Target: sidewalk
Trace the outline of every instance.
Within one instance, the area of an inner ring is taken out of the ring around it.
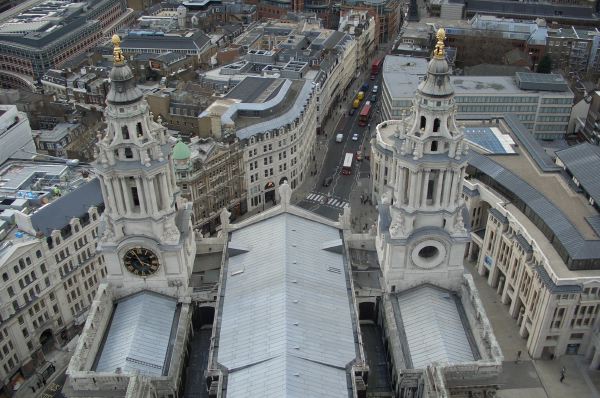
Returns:
[[[487,284],[486,280],[477,273],[472,262],[465,262],[465,271],[471,273],[484,307],[504,356],[503,372],[500,378],[500,389],[497,397],[504,398],[556,398],[571,397],[600,398],[596,384],[600,384],[600,372],[588,370],[589,364],[582,355],[564,355],[552,360],[531,359],[527,353],[526,340],[520,337],[516,322],[508,313],[506,306],[501,303],[496,291]],[[566,379],[560,384],[560,370],[564,366],[566,370]],[[515,363],[517,351],[522,351],[520,362]]]
[[[68,343],[65,347],[56,349],[45,355],[46,361],[42,366],[49,362],[55,365],[55,371],[46,379],[44,384],[42,377],[39,374],[35,373],[25,381],[15,393],[12,398],[32,398],[44,396],[48,396],[51,397],[63,387],[53,382],[58,378],[63,375],[67,368],[73,352],[67,350]]]

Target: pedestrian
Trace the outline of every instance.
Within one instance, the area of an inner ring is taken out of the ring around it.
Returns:
[[[34,394],[36,390],[34,386],[30,386],[30,390],[31,389]]]
[[[517,350],[517,354],[516,358],[515,363],[518,363],[520,359],[522,351],[521,353],[521,350],[519,350],[518,352]]]
[[[561,374],[560,379],[560,381],[562,384],[566,376],[566,370],[564,366],[563,366],[560,372]]]

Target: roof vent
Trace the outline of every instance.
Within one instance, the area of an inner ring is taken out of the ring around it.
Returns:
[[[294,348],[295,350],[299,350],[301,348],[299,346],[295,346]]]
[[[299,326],[299,322],[294,322],[293,325],[295,326]]]
[[[297,280],[293,279],[295,280],[290,281],[293,283],[298,283]]]
[[[341,269],[334,267],[329,267],[328,270],[330,272],[338,274],[341,274]]]
[[[296,377],[300,377],[300,375],[301,374],[297,373],[292,374]]]
[[[293,300],[293,303],[297,304],[298,302],[299,304],[299,300]]]

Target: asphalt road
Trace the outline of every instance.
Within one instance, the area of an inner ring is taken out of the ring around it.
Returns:
[[[346,101],[340,105],[343,112],[339,117],[334,131],[327,131],[327,148],[322,149],[327,151],[319,173],[319,177],[309,195],[298,203],[299,206],[331,219],[337,219],[343,208],[350,200],[350,193],[354,190],[358,179],[368,177],[370,170],[369,160],[364,159],[364,154],[368,152],[370,137],[379,119],[378,111],[380,106],[381,84],[381,71],[374,81],[369,80],[370,72],[370,67],[366,72],[362,73],[360,78],[356,79]],[[369,89],[366,95],[366,99],[370,98],[374,84],[379,86],[375,108],[372,113],[370,127],[362,127],[358,125],[359,114],[366,100],[362,101],[360,106],[351,117],[348,113],[354,99],[363,83],[369,83]],[[342,175],[341,171],[346,152],[356,154],[360,149],[363,154],[363,161],[358,161],[354,158],[352,175]],[[337,143],[335,140],[337,133],[344,133],[343,142]],[[333,180],[328,187],[323,187],[323,181],[331,176]],[[354,133],[358,134],[358,140],[353,142],[352,137]],[[327,203],[323,202],[326,197],[330,198]]]

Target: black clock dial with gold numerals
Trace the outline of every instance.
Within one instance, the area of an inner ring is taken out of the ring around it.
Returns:
[[[124,264],[128,271],[139,276],[146,276],[154,274],[158,269],[160,265],[157,255],[152,250],[141,247],[136,247],[128,250],[123,257]]]

